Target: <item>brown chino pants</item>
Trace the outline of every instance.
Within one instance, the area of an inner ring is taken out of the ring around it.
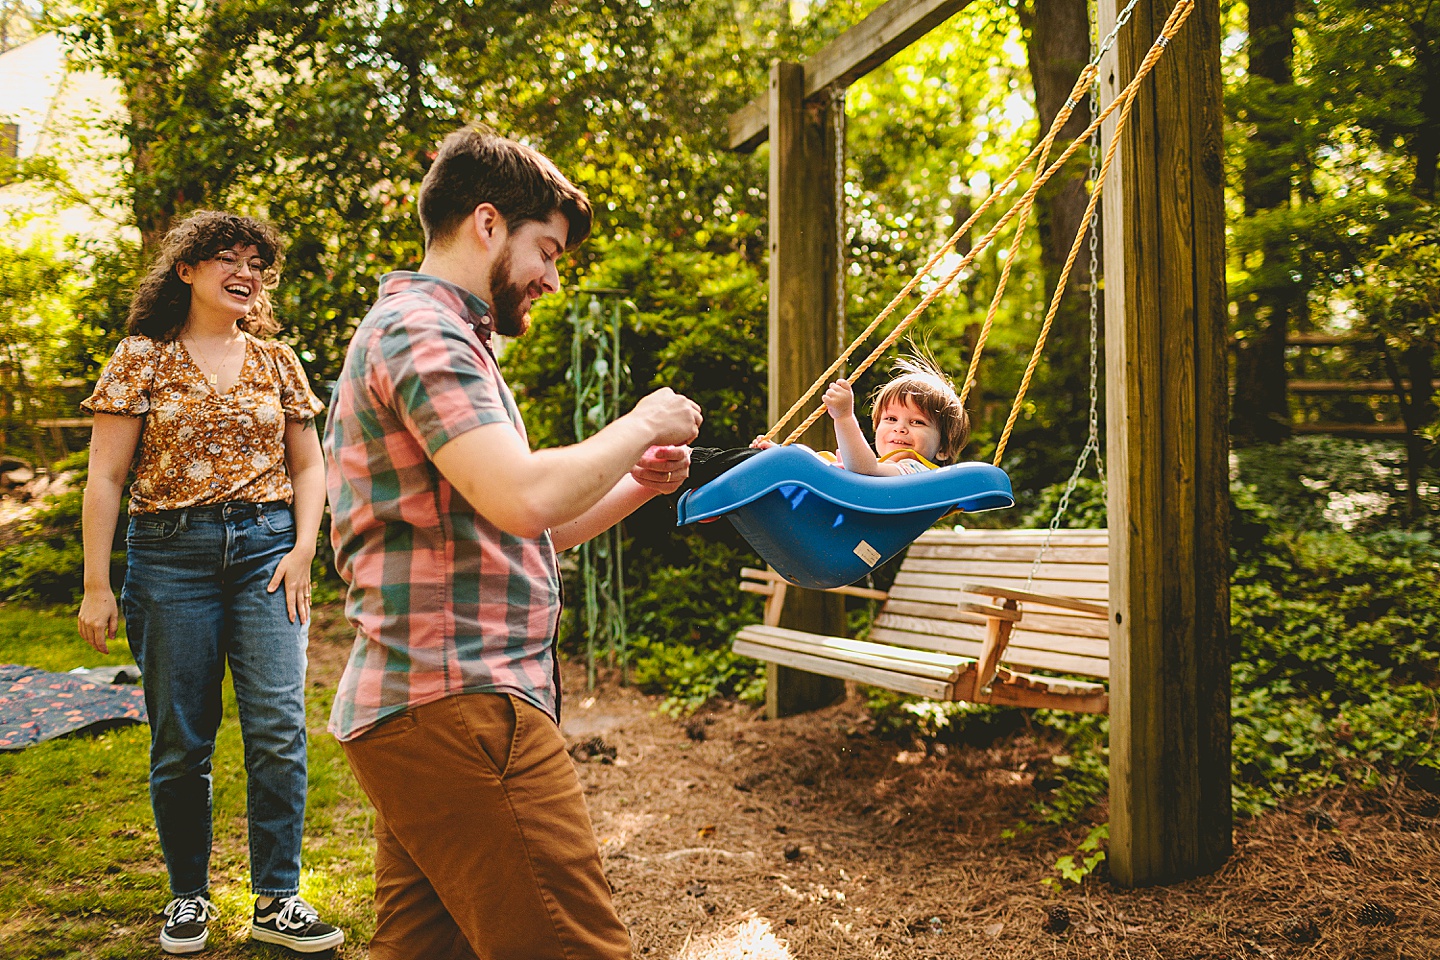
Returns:
[[[450,697],[412,709],[343,745],[350,765],[375,808],[377,929],[369,947],[371,960],[627,960],[633,956],[627,932],[616,914],[579,782],[555,722],[522,699],[500,694],[470,694]]]

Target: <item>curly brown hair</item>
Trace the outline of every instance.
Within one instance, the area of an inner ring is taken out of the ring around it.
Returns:
[[[181,279],[175,267],[181,262],[194,266],[236,246],[254,246],[260,259],[266,263],[261,293],[247,315],[240,322],[241,329],[255,336],[268,337],[279,331],[268,292],[278,286],[283,244],[278,231],[270,224],[253,218],[215,211],[197,211],[173,227],[165,236],[159,255],[137,287],[130,305],[127,328],[130,335],[143,335],[157,341],[171,341],[178,337],[188,318],[191,301],[191,286]]]

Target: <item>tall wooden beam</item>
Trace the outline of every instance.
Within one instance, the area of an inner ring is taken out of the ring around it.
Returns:
[[[833,350],[837,245],[835,207],[835,136],[829,100],[807,104],[804,93],[804,69],[800,64],[777,62],[771,68],[767,111],[772,120],[769,190],[769,419],[773,424],[828,366]],[[844,682],[772,664],[767,687],[767,713],[774,718],[829,704],[844,695]],[[844,635],[843,597],[792,587],[780,625],[828,635]],[[823,417],[801,439],[819,450],[834,447],[831,419]]]
[[[889,0],[804,63],[803,68],[803,98],[809,99],[834,84],[846,87],[880,65],[970,4],[973,0]],[[730,149],[746,152],[756,149],[770,135],[770,99],[768,95],[757,98],[730,117]]]
[[[1130,886],[1170,882],[1209,872],[1225,861],[1232,849],[1229,698],[1228,469],[1219,0],[1200,0],[1139,96],[1106,188],[1104,229],[1112,656],[1110,743],[1110,865],[1115,881]],[[1100,76],[1107,104],[1132,75],[1168,15],[1172,0],[1140,0],[1132,24],[1123,31]],[[1107,34],[1116,18],[1118,0],[1100,0],[1100,31]]]

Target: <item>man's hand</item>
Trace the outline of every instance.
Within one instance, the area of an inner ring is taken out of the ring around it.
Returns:
[[[749,445],[752,449],[762,450],[767,449],[775,445],[774,441],[763,435],[759,435]]]
[[[824,403],[831,418],[838,421],[854,416],[854,398],[852,386],[846,379],[842,378],[836,380],[828,387],[823,396]]]
[[[673,494],[688,476],[690,465],[690,452],[688,446],[665,445],[649,447],[631,471],[631,477],[641,486],[658,494]]]
[[[698,404],[668,388],[661,388],[641,399],[631,413],[640,417],[651,424],[654,446],[687,445],[697,437],[703,418]],[[688,451],[685,458],[688,464]]]

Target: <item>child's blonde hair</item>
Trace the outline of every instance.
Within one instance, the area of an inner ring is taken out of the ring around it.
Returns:
[[[880,417],[890,405],[907,401],[933,420],[941,436],[936,460],[953,462],[968,440],[970,432],[970,420],[951,381],[927,355],[913,355],[899,358],[893,368],[897,375],[877,391],[872,408],[872,426],[878,427]]]

